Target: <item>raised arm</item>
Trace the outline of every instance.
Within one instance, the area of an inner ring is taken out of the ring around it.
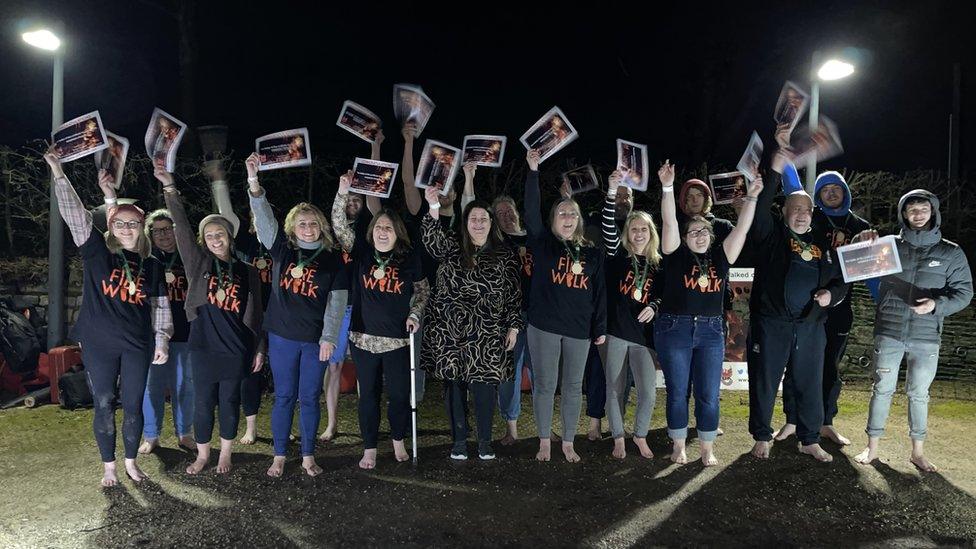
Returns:
[[[529,238],[539,238],[543,235],[545,230],[541,210],[541,194],[539,186],[539,176],[538,171],[540,154],[533,149],[527,152],[526,158],[528,165],[528,169],[524,191],[524,209],[526,226],[526,230]]]
[[[48,164],[54,178],[55,192],[61,216],[71,232],[73,240],[78,247],[82,246],[90,237],[93,225],[93,218],[91,213],[87,210],[63,171],[60,160],[55,153],[52,146],[44,155],[44,159]],[[108,198],[105,202],[108,206]]]
[[[617,192],[622,178],[622,173],[616,170],[610,174],[608,181],[608,189],[602,213],[602,232],[605,248],[608,256],[612,256],[616,255],[619,248],[620,240],[615,216],[616,210],[616,205],[615,201]]]
[[[747,196],[743,198],[743,203],[739,213],[737,223],[722,244],[729,264],[734,264],[741,252],[745,244],[754,216],[759,194],[763,189],[762,177],[758,177],[749,185]]]
[[[203,171],[211,182],[212,194],[219,214],[229,220],[233,226],[239,231],[241,226],[240,218],[235,213],[231,202],[229,188],[226,179],[226,174],[219,160],[212,160],[204,163]]]
[[[154,175],[162,184],[165,203],[173,219],[173,228],[178,250],[185,266],[199,265],[206,260],[206,254],[197,243],[193,229],[189,222],[183,202],[178,193],[174,183],[173,175],[165,171],[165,167],[155,166]],[[199,273],[187,273],[193,277]]]
[[[338,192],[334,201],[331,216],[333,230],[340,245],[347,253],[351,252],[355,244],[356,235],[354,230],[350,227],[345,216],[345,209],[352,180],[353,175],[351,170],[340,176]]]
[[[423,217],[421,225],[421,239],[424,247],[433,258],[439,262],[445,261],[452,255],[459,252],[459,246],[457,240],[448,235],[447,231],[439,221],[439,213],[441,206],[439,202],[439,192],[435,187],[430,187],[425,190],[425,196],[429,206],[429,215]]]
[[[412,122],[407,122],[402,129],[402,133],[404,140],[404,145],[403,156],[400,169],[401,176],[404,184],[404,196],[407,207],[410,214],[415,216],[419,213],[422,203],[421,191],[415,185],[415,171],[413,153],[413,148],[416,131],[416,125]]]
[[[467,206],[467,205],[475,200],[474,182],[474,178],[477,168],[477,164],[473,162],[468,162],[463,165],[464,178],[465,178],[460,204],[460,209],[462,213]]]
[[[265,191],[260,185],[258,178],[258,156],[253,152],[245,161],[248,177],[249,198],[251,210],[254,216],[255,229],[259,241],[265,249],[271,249],[277,236],[279,228],[270,204],[267,200]]]
[[[377,161],[381,159],[381,145],[385,139],[385,136],[382,129],[378,130],[374,141],[371,145],[371,160]],[[371,214],[375,216],[382,208],[382,204],[380,198],[375,196],[370,195],[366,197],[366,205]]]
[[[659,168],[658,175],[662,185],[662,200],[661,204],[662,226],[662,252],[666,255],[673,253],[679,246],[681,241],[680,230],[677,220],[674,192],[674,180],[675,174],[674,165],[667,161]]]

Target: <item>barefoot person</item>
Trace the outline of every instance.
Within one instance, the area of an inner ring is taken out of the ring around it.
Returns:
[[[957,245],[941,237],[941,218],[938,198],[928,191],[917,189],[902,196],[898,205],[902,227],[896,239],[903,272],[881,278],[877,298],[878,305],[875,319],[874,338],[873,386],[866,432],[869,438],[867,446],[854,460],[865,465],[877,457],[880,439],[883,434],[903,357],[907,364],[905,389],[908,397],[908,420],[912,449],[910,461],[922,471],[931,472],[938,468],[924,455],[924,443],[927,433],[929,388],[936,375],[944,318],[968,307],[973,295],[972,273],[964,251]],[[866,238],[876,238],[877,234],[867,234]]]
[[[174,331],[169,343],[169,356],[166,363],[149,369],[146,389],[143,401],[144,426],[143,431],[143,441],[138,453],[149,454],[158,446],[160,434],[162,430],[165,404],[165,393],[168,389],[171,396],[173,423],[179,446],[188,450],[195,450],[195,443],[191,433],[194,415],[194,394],[188,347],[189,327],[184,307],[187,289],[187,278],[176,244],[172,217],[166,209],[151,212],[145,221],[145,231],[152,244],[152,254],[163,264],[168,298],[173,319]]]
[[[849,244],[855,236],[870,228],[869,223],[851,211],[852,196],[845,179],[839,172],[829,171],[819,175],[816,180],[814,197],[816,206],[812,222],[813,232],[821,234],[833,249]],[[843,301],[835,307],[828,309],[826,324],[826,345],[824,353],[823,384],[824,423],[820,431],[822,436],[840,445],[850,445],[850,440],[838,432],[833,425],[833,420],[838,411],[837,403],[841,389],[841,382],[838,366],[846,350],[848,335],[853,324],[851,284]],[[783,408],[788,422],[776,435],[776,440],[783,440],[796,432],[796,409],[794,392],[792,388],[792,378],[788,376],[783,383]],[[784,176],[784,186],[788,186]]]
[[[321,414],[320,401],[326,366],[334,351],[348,296],[348,281],[339,252],[334,246],[329,225],[323,213],[316,206],[302,202],[293,207],[286,216],[283,228],[279,228],[267,196],[258,179],[258,156],[252,153],[246,161],[250,204],[254,216],[258,239],[269,251],[275,264],[265,325],[268,334],[269,360],[274,380],[275,398],[271,421],[275,456],[267,474],[273,477],[282,476],[296,404],[300,412],[299,420],[301,439],[302,469],[311,477],[323,472],[316,462],[314,454]]]
[[[364,445],[364,453],[359,465],[363,469],[375,469],[380,418],[380,404],[384,382],[389,392],[387,413],[395,459],[402,462],[409,459],[404,440],[410,423],[410,335],[418,329],[429,294],[429,288],[417,249],[410,246],[410,239],[400,216],[391,210],[383,209],[376,213],[367,229],[365,239],[359,239],[345,222],[345,211],[352,179],[351,171],[340,177],[338,194],[333,204],[332,217],[338,242],[351,257],[350,269],[352,314],[350,328],[351,351],[356,367],[360,391],[358,409],[359,422]]]
[[[216,473],[228,473],[231,469],[232,445],[236,437],[240,415],[240,384],[247,370],[252,370],[263,362],[263,351],[257,347],[261,340],[262,309],[259,277],[256,269],[234,259],[232,236],[236,230],[231,221],[218,214],[207,215],[199,224],[198,233],[194,235],[172,176],[162,167],[157,167],[153,175],[162,183],[166,206],[172,215],[177,245],[189,281],[185,305],[187,319],[190,323],[189,348],[194,377],[194,434],[198,457],[185,471],[190,474],[199,474],[209,461],[216,406],[219,418],[220,451]]]
[[[533,257],[530,304],[528,318],[528,341],[534,369],[533,404],[537,430],[540,441],[536,460],[549,461],[551,457],[551,437],[554,397],[562,358],[561,400],[562,432],[562,451],[568,462],[579,462],[581,457],[574,451],[574,442],[582,406],[582,381],[590,343],[603,344],[606,338],[606,281],[604,275],[604,253],[584,237],[584,227],[579,206],[573,199],[561,198],[551,208],[548,229],[543,223],[538,171],[540,154],[535,149],[527,152],[528,172],[525,188],[525,207],[528,247]]]
[[[629,380],[625,365],[626,361],[636,383],[638,393],[633,440],[642,456],[649,459],[654,456],[646,441],[656,397],[656,372],[654,363],[653,320],[661,301],[654,294],[654,283],[658,277],[661,258],[659,251],[660,239],[652,217],[645,211],[634,211],[628,214],[623,227],[624,240],[621,244],[615,221],[616,197],[620,189],[630,189],[619,186],[624,174],[615,170],[608,179],[609,185],[603,213],[603,238],[607,253],[607,282],[608,331],[605,362],[607,414],[614,443],[612,455],[619,460],[626,457],[623,419],[626,409]]]
[[[451,234],[439,221],[439,189],[430,186],[425,194],[430,210],[422,225],[424,245],[439,263],[437,276],[440,282],[433,294],[427,313],[421,357],[421,366],[436,378],[444,380],[445,396],[453,440],[450,458],[458,460],[467,459],[468,414],[468,392],[473,392],[478,443],[478,457],[483,460],[495,459],[491,443],[494,408],[499,383],[513,376],[513,355],[518,333],[524,329],[521,312],[520,265],[517,253],[505,242],[486,202],[476,200],[467,204],[462,213],[460,235]]]
[[[673,442],[671,461],[682,464],[687,462],[686,443],[688,424],[688,391],[691,384],[695,400],[696,429],[701,445],[701,461],[706,467],[718,464],[713,445],[718,433],[719,415],[719,396],[725,347],[723,316],[729,268],[736,260],[743,247],[755,213],[757,197],[764,187],[759,176],[751,184],[736,225],[719,244],[712,226],[703,216],[693,216],[679,229],[674,198],[674,166],[666,161],[658,173],[662,186],[662,233],[663,271],[661,275],[662,299],[654,326],[654,338],[667,389],[667,415],[668,433]]]
[[[93,431],[104,468],[101,485],[107,487],[118,484],[115,451],[116,441],[115,404],[117,387],[123,411],[122,435],[127,475],[137,483],[148,477],[136,465],[140,436],[144,426],[142,405],[149,368],[164,364],[168,358],[168,341],[173,329],[162,264],[150,254],[150,242],[143,231],[144,213],[134,205],[117,205],[113,176],[104,170],[99,170],[99,185],[105,197],[108,231],[104,234],[94,230],[92,214],[86,209],[63,171],[59,159],[52,148],[43,155],[52,172],[59,210],[79,250],[83,264],[83,298],[78,318],[70,337],[81,343],[84,355],[85,373],[94,403]]]
[[[783,223],[774,221],[770,210],[778,185],[769,185],[761,193],[749,242],[766,253],[757,255],[754,280],[750,300],[750,335],[747,341],[747,355],[750,395],[749,429],[755,441],[753,454],[762,459],[769,457],[773,432],[770,425],[777,392],[785,370],[791,378],[796,407],[797,436],[801,452],[823,462],[832,461],[832,456],[821,448],[819,443],[824,411],[822,399],[823,356],[826,343],[824,326],[828,308],[836,305],[848,294],[834,254],[823,235],[811,231],[813,199],[801,189],[790,193],[783,202]]]

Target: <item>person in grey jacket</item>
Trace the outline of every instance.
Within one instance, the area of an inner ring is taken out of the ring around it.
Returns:
[[[903,357],[907,357],[906,390],[909,401],[908,419],[912,450],[910,461],[922,471],[933,472],[937,467],[924,456],[923,445],[927,432],[929,388],[936,374],[944,319],[966,307],[973,298],[972,274],[965,253],[958,245],[942,238],[938,198],[928,191],[919,189],[905,194],[899,201],[902,228],[896,240],[903,272],[880,278],[874,333],[874,381],[867,425],[868,445],[854,460],[865,465],[876,459],[880,439],[884,430]],[[877,233],[868,230],[867,238],[877,238]]]

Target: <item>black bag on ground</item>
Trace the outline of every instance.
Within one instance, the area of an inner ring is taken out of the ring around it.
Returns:
[[[35,328],[29,320],[19,312],[9,307],[7,301],[0,301],[0,351],[11,371],[18,374],[28,373],[36,370],[41,349]]]
[[[72,410],[80,408],[89,408],[93,406],[93,398],[84,371],[77,371],[71,370],[61,375],[58,381],[58,386],[60,406],[65,409]]]

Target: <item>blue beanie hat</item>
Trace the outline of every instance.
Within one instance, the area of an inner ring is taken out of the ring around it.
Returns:
[[[816,205],[828,216],[845,216],[850,212],[850,208],[852,201],[850,190],[843,176],[839,173],[835,171],[827,171],[818,176],[815,183],[815,191],[814,196]],[[820,197],[820,193],[823,187],[829,185],[837,185],[843,190],[844,196],[842,204],[837,208],[830,208],[823,204]]]

